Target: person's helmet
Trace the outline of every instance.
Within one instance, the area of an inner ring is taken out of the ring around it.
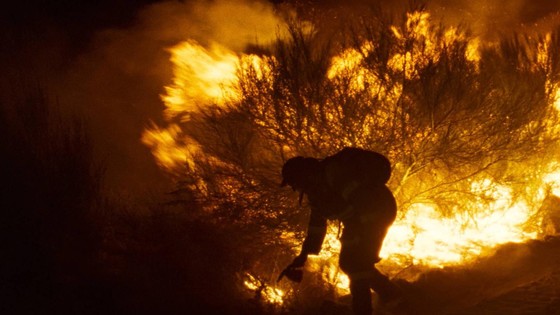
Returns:
[[[301,187],[305,184],[310,175],[315,174],[320,168],[320,163],[318,159],[312,158],[306,158],[301,156],[297,156],[286,161],[282,168],[282,180],[281,187],[288,185]]]

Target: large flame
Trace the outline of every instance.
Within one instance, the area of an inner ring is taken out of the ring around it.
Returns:
[[[228,49],[216,43],[212,44],[210,48],[206,48],[194,41],[190,40],[181,43],[171,48],[171,61],[174,65],[173,72],[173,83],[165,88],[165,94],[160,97],[165,104],[164,117],[171,122],[177,120],[181,122],[188,121],[192,115],[208,104],[213,104],[221,106],[239,99],[239,92],[236,88],[237,74],[239,67],[251,65],[265,76],[265,70],[259,67],[259,57],[252,55],[244,55],[240,56]],[[192,139],[188,139],[176,123],[172,123],[166,128],[161,128],[153,124],[144,131],[141,141],[151,149],[158,165],[169,171],[181,169],[185,164],[190,166],[194,164],[192,157],[198,151],[198,147]]]
[[[411,204],[408,209],[401,209],[406,215],[398,219],[390,229],[381,254],[385,263],[403,267],[412,264],[420,264],[435,268],[471,262],[495,246],[509,242],[523,242],[537,237],[541,233],[539,224],[525,224],[536,215],[535,204],[544,199],[548,191],[560,197],[560,161],[550,161],[543,175],[527,184],[538,188],[539,194],[532,203],[514,198],[512,188],[496,183],[490,178],[473,181],[470,186],[473,193],[486,195],[491,202],[472,206],[481,210],[471,215],[459,214],[452,216],[442,216],[434,205],[421,203]],[[165,88],[166,94],[162,96],[165,106],[165,116],[170,122],[168,128],[150,127],[145,131],[142,141],[151,148],[158,163],[164,168],[170,170],[186,163],[194,163],[190,157],[197,149],[192,140],[186,139],[178,125],[171,122],[177,119],[184,122],[204,104],[224,105],[239,98],[239,91],[235,89],[237,69],[248,64],[261,71],[261,76],[266,76],[258,57],[237,54],[217,44],[207,48],[189,40],[171,48],[171,60],[174,66],[174,82]],[[389,65],[394,71],[401,71],[408,77],[414,77],[420,67],[438,58],[440,49],[436,44],[441,42],[432,39],[428,14],[424,12],[409,15],[405,31],[425,39],[426,46],[402,54],[397,53],[390,58]],[[351,80],[352,89],[360,90],[366,87],[379,89],[375,77],[369,77],[367,71],[359,71],[365,54],[350,48],[332,59],[327,75],[330,80],[336,80],[348,73],[357,74]],[[337,238],[338,228],[331,225],[321,255],[311,259],[310,268],[323,271],[323,278],[344,293],[348,292],[348,278],[339,272],[336,261],[340,243]],[[285,291],[264,285],[248,274],[245,285],[250,289],[260,292],[265,298],[274,303],[281,303]],[[475,64],[480,58],[478,52],[479,40],[469,40],[466,58]],[[463,36],[453,28],[443,35],[451,40]],[[394,91],[385,91],[379,95],[389,98],[393,95],[398,95],[401,87],[396,86]],[[556,88],[554,105],[560,112],[560,89]],[[393,27],[394,36],[405,41],[407,35]],[[361,49],[365,51],[372,49],[372,43],[364,43]],[[326,270],[320,266],[326,263],[330,266]]]
[[[480,256],[484,251],[497,245],[512,242],[522,242],[537,237],[539,226],[524,227],[524,223],[532,216],[534,210],[524,202],[514,202],[511,190],[507,187],[495,184],[489,179],[473,183],[472,188],[474,192],[484,190],[494,201],[477,212],[472,217],[460,214],[447,218],[438,213],[432,205],[420,204],[415,204],[410,207],[404,219],[398,221],[390,230],[381,255],[389,258],[393,256],[398,257],[404,253],[412,253],[413,262],[400,261],[397,257],[394,261],[400,264],[412,263],[438,267],[468,262]]]
[[[197,105],[212,102],[222,105],[230,97],[236,97],[235,92],[231,90],[236,78],[236,71],[239,60],[236,55],[218,44],[214,44],[210,49],[206,49],[193,41],[186,41],[176,46],[171,49],[171,61],[175,64],[173,84],[165,88],[166,92],[162,97],[166,107],[166,117],[171,118],[187,114],[197,110]]]

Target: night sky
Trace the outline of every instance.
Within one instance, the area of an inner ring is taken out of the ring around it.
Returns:
[[[127,27],[137,14],[137,10],[143,6],[158,1],[150,0],[124,0],[76,1],[64,0],[58,1],[26,0],[26,1],[5,3],[1,12],[3,22],[15,28],[25,28],[32,32],[44,31],[49,28],[59,29],[67,34],[70,41],[78,44],[82,44],[88,41],[95,30],[111,27]]]

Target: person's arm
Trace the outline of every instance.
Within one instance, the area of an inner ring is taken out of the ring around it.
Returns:
[[[278,281],[284,276],[288,277],[290,280],[298,282],[301,281],[302,273],[300,269],[304,266],[309,254],[317,254],[320,252],[326,233],[327,225],[327,221],[325,218],[318,215],[312,209],[306,237],[303,243],[300,254],[294,259],[292,263],[285,268],[279,276]]]
[[[327,224],[327,220],[323,217],[316,214],[318,212],[312,210],[311,213],[306,237],[303,243],[300,256],[306,256],[310,254],[319,254],[326,234]]]

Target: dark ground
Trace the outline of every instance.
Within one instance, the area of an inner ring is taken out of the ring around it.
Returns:
[[[411,314],[480,315],[547,315],[560,314],[560,237],[556,236],[541,240],[531,241],[525,244],[507,244],[498,249],[494,255],[483,259],[471,266],[429,272],[417,282],[405,287],[411,301]]]
[[[553,315],[560,314],[560,235],[543,240],[531,241],[525,244],[507,244],[497,249],[495,254],[471,265],[428,271],[416,281],[411,283],[399,282],[407,297],[408,303],[405,308],[388,310],[376,304],[374,315],[403,315],[407,314],[422,315]],[[325,302],[321,310],[321,314],[351,315],[348,296],[337,303]]]

